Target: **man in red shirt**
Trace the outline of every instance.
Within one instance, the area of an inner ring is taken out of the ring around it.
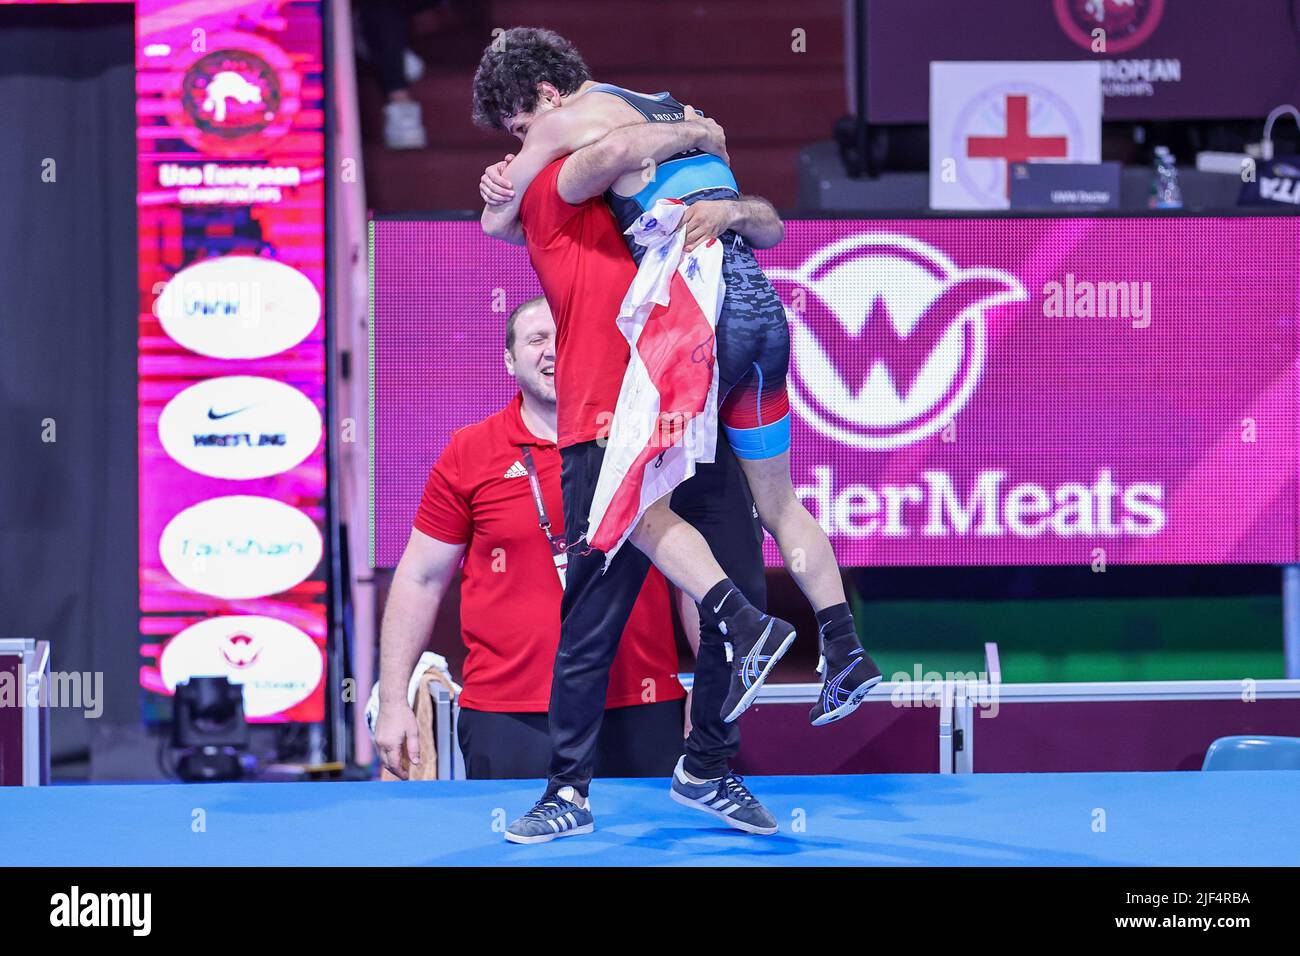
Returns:
[[[565,158],[557,159],[522,188],[517,232],[500,237],[524,242],[556,319],[558,334],[556,383],[564,508],[570,544],[581,540],[604,453],[603,433],[612,418],[630,352],[614,321],[636,270],[600,192],[642,158],[658,162],[690,148],[726,152],[721,128],[701,118],[687,122],[625,126]],[[759,634],[770,619],[755,608],[764,604],[760,536],[748,491],[730,446],[719,435],[717,462],[702,467],[671,496],[671,509],[703,538],[725,610],[701,605],[701,635],[692,706],[693,733],[673,774],[672,798],[750,833],[775,833],[776,821],[726,764],[739,745],[734,723],[722,720],[732,678],[724,641]],[[572,550],[561,612],[561,639],[555,662],[549,716],[553,752],[547,789],[533,809],[507,827],[506,840],[530,844],[593,830],[594,822],[587,796],[609,670],[625,622],[651,562],[635,547],[621,549],[605,569],[603,553]],[[718,222],[751,214],[752,201],[729,200]],[[705,594],[676,580],[697,603]]]
[[[555,324],[545,299],[534,299],[518,307],[507,322],[505,361],[520,390],[506,407],[481,422],[457,430],[430,473],[407,546],[394,574],[381,633],[380,709],[375,738],[386,768],[405,777],[401,759],[403,743],[413,764],[420,760],[417,727],[407,696],[408,677],[425,645],[453,571],[462,563],[460,631],[468,651],[463,672],[458,734],[469,778],[521,779],[545,776],[550,753],[547,717],[552,667],[559,638],[564,529],[560,506],[560,454],[556,445]],[[676,677],[678,662],[668,584],[654,571],[645,578],[613,662],[595,763],[601,776],[652,776],[670,774],[683,746],[683,690]],[[539,508],[531,489],[534,477],[543,498]]]

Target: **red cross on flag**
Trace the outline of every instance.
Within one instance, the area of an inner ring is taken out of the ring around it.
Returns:
[[[1027,162],[1099,163],[1100,159],[1102,96],[1100,62],[932,62],[930,80],[930,207],[937,209],[1007,209],[1011,163]]]

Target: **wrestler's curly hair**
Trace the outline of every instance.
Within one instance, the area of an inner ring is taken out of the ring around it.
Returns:
[[[503,32],[485,49],[474,77],[472,117],[477,126],[492,129],[504,129],[504,120],[517,113],[533,111],[538,101],[537,85],[542,81],[551,82],[563,96],[573,92],[584,82],[590,79],[590,71],[572,43],[552,31],[539,28],[515,27]]]

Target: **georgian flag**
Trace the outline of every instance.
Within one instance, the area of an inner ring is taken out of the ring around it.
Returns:
[[[678,228],[687,207],[678,200],[660,200],[625,231],[647,250],[621,307],[617,324],[632,349],[607,439],[604,457],[588,519],[588,545],[606,553],[606,566],[634,528],[647,508],[695,473],[696,464],[714,461],[717,432],[718,379],[714,357],[714,334],[726,287],[721,277],[722,245],[715,239],[683,256],[684,231]]]

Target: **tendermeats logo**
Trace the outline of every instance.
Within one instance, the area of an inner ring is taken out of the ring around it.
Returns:
[[[221,651],[223,657],[232,668],[239,669],[244,669],[253,665],[260,655],[260,650],[256,645],[253,636],[243,632],[233,634],[229,637]]]
[[[1061,28],[1072,41],[1087,50],[1092,50],[1094,29],[1105,30],[1106,52],[1120,53],[1133,49],[1145,41],[1153,33],[1163,14],[1164,0],[1054,0],[1055,13]]]
[[[160,655],[157,690],[173,695],[177,685],[197,676],[222,676],[243,687],[246,718],[263,720],[281,715],[305,701],[320,687],[324,673],[323,650],[311,636],[288,622],[260,615],[221,615],[202,620],[182,630],[166,643]]]
[[[791,405],[813,429],[844,444],[869,449],[889,449],[913,443],[939,431],[963,408],[977,385],[985,358],[987,312],[998,306],[1027,299],[1026,291],[1013,275],[988,267],[960,267],[939,250],[905,234],[874,233],[852,236],[821,249],[796,270],[766,270],[787,308],[792,336]]]

